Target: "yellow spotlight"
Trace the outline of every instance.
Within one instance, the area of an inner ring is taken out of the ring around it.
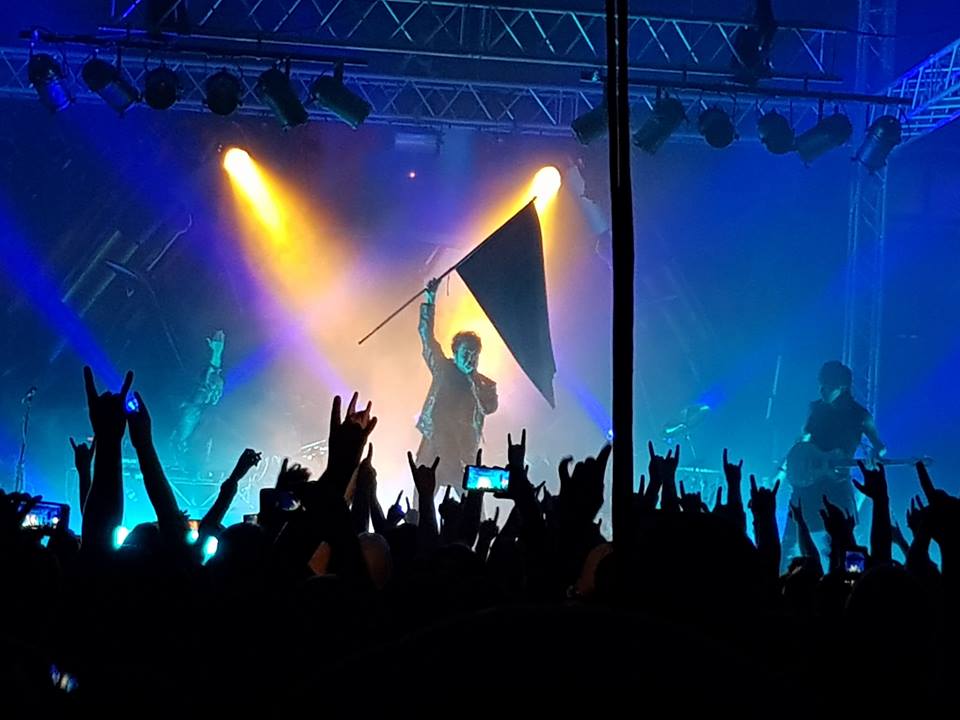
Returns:
[[[239,176],[252,171],[253,167],[253,162],[249,154],[244,149],[233,147],[224,152],[223,167],[232,175]]]
[[[231,148],[224,153],[223,166],[237,187],[250,203],[259,220],[270,230],[276,233],[280,228],[280,213],[276,203],[266,184],[260,171],[256,164],[247,152],[239,148]]]
[[[532,182],[532,194],[535,200],[535,204],[538,211],[542,210],[556,195],[561,186],[561,175],[558,169],[554,166],[545,166],[538,171],[535,175]]]

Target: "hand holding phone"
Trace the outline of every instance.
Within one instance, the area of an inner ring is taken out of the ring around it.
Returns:
[[[865,569],[865,561],[866,559],[863,553],[855,551],[848,551],[845,553],[844,568],[847,573],[853,575],[859,575],[863,573]]]
[[[475,465],[465,466],[462,486],[465,491],[472,492],[483,492],[506,493],[509,488],[509,472],[506,468],[498,467],[490,467]]]
[[[61,529],[66,529],[69,525],[70,506],[66,504],[47,502],[38,502],[27,512],[22,522],[22,527],[38,530],[45,534],[51,534]]]

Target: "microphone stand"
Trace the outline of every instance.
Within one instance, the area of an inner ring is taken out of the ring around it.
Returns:
[[[24,492],[25,486],[25,456],[26,452],[30,413],[34,396],[36,392],[36,388],[31,388],[24,397],[22,401],[25,407],[22,424],[21,445],[15,473],[14,488],[14,492],[19,493]]]

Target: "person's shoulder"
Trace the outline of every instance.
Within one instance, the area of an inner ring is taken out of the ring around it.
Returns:
[[[864,419],[868,418],[871,414],[869,410],[863,405],[854,399],[851,398],[851,406],[853,410],[856,414],[860,416]]]

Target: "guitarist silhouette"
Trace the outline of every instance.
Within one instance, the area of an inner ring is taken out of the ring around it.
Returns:
[[[886,447],[880,438],[873,418],[867,409],[857,402],[851,394],[852,374],[850,369],[838,361],[829,361],[822,366],[819,373],[820,399],[811,403],[802,438],[791,450],[787,458],[787,477],[792,487],[791,505],[802,503],[804,516],[818,546],[823,549],[825,545],[824,528],[819,512],[824,495],[834,504],[853,515],[857,512],[849,469],[854,463],[854,456],[864,435],[870,443],[869,460],[874,463],[886,455]],[[785,527],[783,544],[785,549],[794,547],[797,541],[797,528],[791,517]]]

